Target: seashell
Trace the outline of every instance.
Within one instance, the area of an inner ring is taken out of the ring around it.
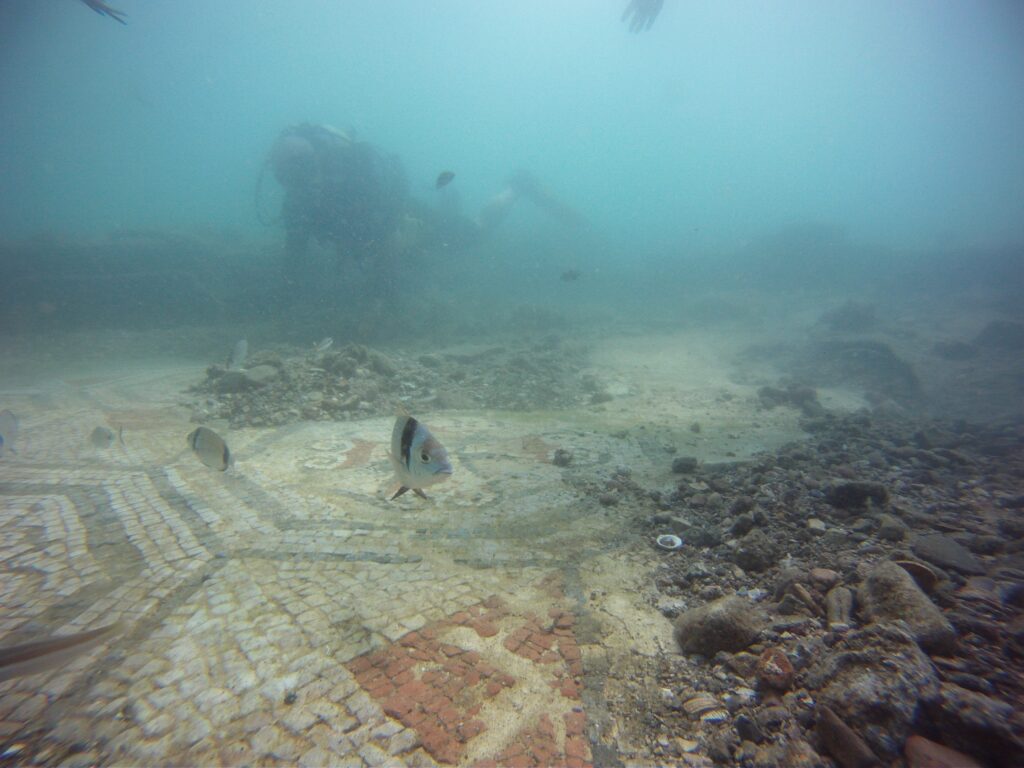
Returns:
[[[719,708],[707,711],[700,716],[701,722],[708,724],[714,724],[723,722],[728,719],[728,713],[726,709],[719,707]]]
[[[683,542],[681,538],[677,536],[669,534],[665,534],[657,537],[655,541],[656,545],[660,548],[671,551],[680,549],[683,545]]]
[[[915,561],[903,560],[899,560],[895,563],[909,573],[920,588],[926,593],[931,593],[935,588],[939,580],[935,572],[930,568],[922,563]]]
[[[692,717],[697,717],[709,712],[716,710],[721,709],[722,705],[714,698],[707,694],[699,694],[683,702],[683,709]]]

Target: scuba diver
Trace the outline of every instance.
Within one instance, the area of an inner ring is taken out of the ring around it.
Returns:
[[[383,294],[392,290],[399,257],[413,250],[442,246],[452,250],[470,247],[497,227],[519,199],[526,199],[559,221],[570,225],[580,223],[581,216],[524,170],[514,173],[502,190],[485,205],[476,219],[469,219],[451,211],[437,211],[414,200],[409,193],[405,175],[398,157],[381,153],[377,148],[331,126],[303,123],[286,128],[276,139],[266,163],[285,193],[280,217],[285,229],[284,281],[287,287],[299,280],[305,265],[311,240],[334,249],[338,258],[369,263]]]

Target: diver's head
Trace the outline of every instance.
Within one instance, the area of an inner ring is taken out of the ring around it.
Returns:
[[[269,159],[276,179],[285,188],[305,187],[314,181],[316,174],[316,159],[314,147],[309,140],[293,133],[286,132],[279,137],[272,148]]]

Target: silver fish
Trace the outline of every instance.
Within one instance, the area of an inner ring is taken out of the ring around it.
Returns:
[[[233,459],[226,443],[216,432],[204,426],[200,426],[191,432],[187,437],[188,444],[199,459],[204,465],[220,471],[224,471],[233,464]]]
[[[326,337],[314,345],[314,353],[321,354],[327,351],[332,346],[334,341],[332,337]]]
[[[247,340],[243,338],[236,343],[227,361],[227,368],[230,370],[236,370],[242,366],[247,358],[248,350],[248,345]]]
[[[410,489],[421,498],[427,498],[422,489],[442,481],[452,474],[453,469],[445,449],[426,427],[410,415],[402,414],[397,417],[393,430],[389,456],[395,472],[398,489],[390,499],[394,500]]]
[[[13,445],[19,431],[19,423],[17,417],[8,409],[4,409],[0,414],[0,457],[4,454],[6,450],[14,451]]]
[[[124,629],[121,622],[114,623],[97,629],[71,635],[53,636],[44,640],[0,649],[0,681],[50,670],[64,665],[76,656],[99,644],[109,636]]]

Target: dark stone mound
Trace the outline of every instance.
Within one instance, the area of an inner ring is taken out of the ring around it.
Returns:
[[[861,333],[871,330],[877,323],[875,306],[855,301],[849,301],[841,306],[823,313],[818,321],[818,325],[834,332]]]
[[[854,382],[896,400],[905,402],[917,399],[921,396],[921,384],[911,365],[895,354],[886,343],[865,339],[861,340],[829,340],[816,343],[804,364],[809,367],[809,377],[819,382],[833,384]]]
[[[783,388],[764,386],[758,390],[758,398],[763,408],[770,409],[780,406],[790,406],[800,409],[805,416],[812,417],[820,416],[825,412],[818,400],[817,393],[812,387],[792,383]]]
[[[957,361],[973,359],[978,356],[978,348],[969,343],[960,341],[941,341],[934,344],[931,351],[934,356],[951,361]]]
[[[1024,349],[1024,324],[1011,321],[996,320],[988,323],[974,339],[974,344],[979,347],[1001,350],[1019,350]]]
[[[887,490],[881,483],[862,481],[849,481],[832,486],[826,493],[826,499],[832,506],[844,509],[858,509],[865,508],[870,501],[874,506],[882,506],[888,501],[889,495]]]

